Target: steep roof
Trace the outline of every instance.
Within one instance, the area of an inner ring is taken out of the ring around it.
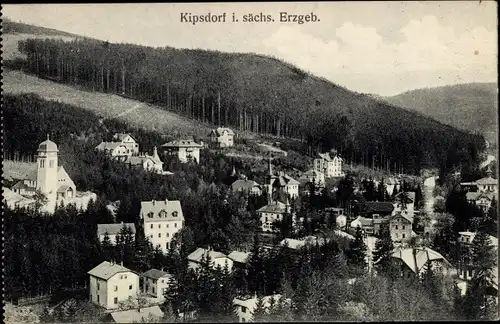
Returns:
[[[234,131],[229,128],[220,127],[216,129],[214,129],[211,131],[211,135],[222,136],[224,132],[227,132],[228,135],[234,135]]]
[[[18,181],[15,185],[10,188],[13,189],[18,189],[18,190],[22,189],[27,190],[32,188],[34,187],[30,187],[23,182],[25,181]]]
[[[278,181],[279,185],[282,187],[289,185],[297,185],[301,184],[296,180],[286,174],[283,173],[275,177],[273,184],[275,180],[276,181]]]
[[[163,317],[164,315],[159,306],[155,305],[156,306],[152,306],[138,309],[133,309],[122,311],[118,311],[110,313],[110,315],[114,321],[114,322],[119,323],[139,323],[144,322],[144,323],[148,321],[150,317],[159,318]]]
[[[477,184],[480,185],[498,185],[498,180],[495,179],[490,176],[488,176],[483,178],[482,178],[476,181]]]
[[[466,199],[471,201],[475,201],[481,198],[486,198],[491,201],[494,197],[494,195],[493,193],[481,192],[467,192],[466,195]]]
[[[246,263],[249,259],[250,258],[250,254],[249,252],[233,251],[228,255],[228,258],[236,262],[242,263]]]
[[[399,259],[403,262],[415,273],[419,273],[422,268],[426,263],[434,261],[441,261],[449,265],[449,262],[439,253],[429,248],[423,247],[425,248],[417,248],[415,257],[414,257],[412,248],[401,249],[393,253],[392,256],[394,258]],[[416,259],[416,264],[414,263]]]
[[[184,220],[183,212],[180,201],[176,200],[171,200],[157,201],[154,200],[150,201],[141,201],[141,215],[145,222],[158,221],[180,221]],[[151,214],[152,217],[149,217],[150,212]]]
[[[120,146],[122,146],[121,142],[105,142],[103,141],[97,146],[96,147],[97,150],[113,150]]]
[[[158,279],[164,277],[171,277],[171,275],[164,271],[156,269],[153,268],[153,269],[148,270],[141,275],[144,277],[155,279]]]
[[[106,231],[109,235],[118,235],[123,227],[127,227],[131,229],[132,233],[135,234],[136,232],[135,224],[133,223],[120,223],[116,224],[100,224],[96,225],[98,226],[97,232],[98,236],[105,235]]]
[[[243,180],[241,179],[234,182],[233,182],[231,186],[233,191],[249,191],[253,189],[255,187],[259,187],[260,189],[260,185],[256,182],[252,180]]]
[[[135,138],[130,135],[131,134],[125,133],[115,133],[113,136],[113,140],[116,141],[120,141],[120,142],[124,140],[127,136],[129,136],[135,141],[136,141]]]
[[[398,193],[395,197],[397,198],[400,197],[404,194],[405,194],[407,198],[413,202],[415,202],[416,194],[415,192],[409,191],[407,192],[402,192]]]
[[[106,280],[110,279],[113,276],[118,273],[125,272],[131,272],[136,274],[138,274],[133,271],[125,267],[118,264],[107,262],[109,261],[105,261],[100,264],[86,273],[90,274],[89,275],[97,277]]]
[[[71,187],[68,185],[61,185],[57,190],[58,193],[64,193]]]
[[[364,207],[364,211],[368,213],[391,213],[394,209],[394,205],[390,202],[375,202],[371,201],[373,202],[365,202]]]
[[[204,146],[202,145],[197,143],[190,139],[183,139],[181,140],[176,140],[163,144],[162,147],[186,147],[190,147],[201,148]]]
[[[391,221],[396,219],[398,218],[402,218],[409,222],[410,224],[414,222],[405,214],[400,213],[396,213],[398,214],[392,216],[390,219]]]
[[[284,203],[277,201],[276,201],[269,204],[258,209],[257,212],[276,213],[285,213],[286,211],[286,206]]]
[[[200,262],[203,256],[204,256],[208,255],[213,262],[214,259],[221,258],[226,258],[227,256],[223,253],[211,250],[209,250],[202,248],[197,248],[197,249],[186,257],[190,261],[196,262]]]

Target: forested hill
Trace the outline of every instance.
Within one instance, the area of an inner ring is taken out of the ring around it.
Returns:
[[[2,24],[2,33],[7,34],[30,34],[36,36],[51,36],[74,37],[81,37],[81,36],[66,32],[54,29],[27,24],[19,22],[14,22],[9,19],[4,17]]]
[[[291,65],[273,58],[252,54],[232,54],[200,50],[181,50],[168,47],[156,48],[126,44],[116,44],[88,39],[69,41],[51,39],[30,39],[19,42],[19,51],[26,57],[4,62],[7,66],[59,82],[81,86],[94,91],[113,93],[151,103],[193,119],[232,127],[240,131],[244,130],[262,134],[300,138],[306,140],[314,151],[335,148],[350,162],[400,171],[417,172],[424,167],[437,166],[443,161],[475,160],[483,145],[483,139],[441,124],[431,119],[348,90],[325,80],[313,76]]]
[[[445,124],[453,126],[457,128],[474,132],[478,131],[484,134],[488,140],[493,139],[496,141],[496,125],[498,121],[497,113],[498,109],[497,93],[497,84],[493,83],[471,83],[465,84],[414,90],[390,97],[384,99],[391,103],[421,113]]]

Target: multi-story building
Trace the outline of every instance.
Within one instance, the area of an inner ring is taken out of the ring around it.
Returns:
[[[329,153],[320,153],[314,161],[314,170],[324,173],[326,179],[334,177],[341,177],[345,175],[342,169],[343,160],[340,156],[335,154],[332,158]]]
[[[262,193],[262,186],[256,182],[255,181],[244,178],[245,179],[239,179],[235,181],[231,184],[232,191],[235,192],[242,192],[251,195],[255,195],[260,196]]]
[[[155,269],[151,269],[141,274],[142,280],[142,290],[144,294],[151,296],[155,298],[160,302],[165,300],[165,294],[172,278],[172,276],[166,272],[162,270]]]
[[[226,128],[220,127],[212,130],[209,135],[211,143],[215,146],[221,148],[234,146],[234,132],[230,128]]]
[[[487,171],[487,176],[473,182],[465,182],[461,183],[462,186],[467,187],[473,190],[477,187],[477,191],[485,193],[498,193],[498,180],[493,178],[492,175],[492,171],[489,165]]]
[[[129,134],[123,133],[117,133],[113,135],[112,142],[119,143],[124,146],[131,154],[131,155],[135,155],[139,154],[139,145],[135,139]]]
[[[395,202],[393,203],[394,207],[393,212],[393,216],[395,213],[399,213],[403,214],[413,222],[415,215],[415,204],[416,192],[399,192],[395,197]]]
[[[122,223],[115,224],[98,224],[97,232],[97,236],[100,242],[102,242],[107,234],[111,244],[116,244],[117,240],[117,236],[120,235],[121,231],[125,229],[125,228],[129,228],[131,233],[135,240],[136,229],[134,223]]]
[[[261,224],[261,228],[263,232],[272,232],[276,231],[274,224],[277,221],[282,221],[285,214],[290,213],[291,209],[289,203],[285,204],[278,201],[273,201],[267,205],[260,208],[257,211]]]
[[[394,242],[401,242],[406,241],[411,238],[413,234],[412,227],[412,220],[406,215],[401,213],[397,213],[397,214],[391,217],[390,216],[389,227],[391,237]]]
[[[170,248],[170,244],[174,235],[184,227],[184,217],[180,201],[176,200],[169,201],[167,199],[163,201],[145,201],[141,202],[141,207],[140,216],[143,223],[144,233],[145,237],[152,243],[153,247],[159,247],[166,254]]]
[[[175,140],[162,145],[165,155],[177,156],[180,162],[185,163],[192,161],[199,164],[200,158],[200,151],[202,147],[203,149],[203,144],[199,144],[190,139],[186,139],[184,140]]]
[[[154,146],[153,155],[149,155],[145,154],[137,156],[131,156],[127,158],[124,162],[128,164],[130,167],[137,168],[141,168],[147,171],[154,172],[154,173],[163,174],[163,163],[160,158],[157,152],[157,148]]]
[[[131,297],[135,297],[140,290],[139,285],[139,275],[135,272],[127,268],[117,264],[105,261],[100,264],[88,272],[90,279],[90,294],[89,298],[91,303],[105,308],[106,309],[115,309],[119,307],[119,303],[127,301]]]
[[[134,156],[139,154],[139,145],[137,142],[130,134],[118,133],[114,134],[111,142],[102,141],[95,149],[103,152],[108,155],[119,160],[124,160],[129,157]]]

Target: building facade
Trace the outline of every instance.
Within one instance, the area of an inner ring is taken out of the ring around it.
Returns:
[[[394,242],[402,242],[407,240],[412,237],[412,222],[405,214],[398,213],[391,217],[389,224],[390,233],[391,237]]]
[[[88,272],[90,279],[89,299],[91,303],[102,307],[109,310],[119,308],[121,302],[125,302],[131,297],[135,297],[139,291],[139,277],[137,273],[120,265],[105,261],[100,264]]]
[[[257,211],[261,224],[261,230],[264,232],[275,232],[276,230],[274,224],[277,221],[282,221],[285,214],[290,213],[291,209],[289,204],[285,204],[278,201],[273,201],[267,205],[260,208]]]
[[[164,271],[156,269],[151,269],[141,274],[142,280],[142,292],[147,295],[155,298],[161,302],[165,300],[165,295],[169,286],[172,276]]]
[[[153,247],[159,247],[166,254],[170,248],[170,244],[174,235],[184,227],[184,218],[180,201],[176,200],[170,201],[169,200],[159,201],[151,200],[153,201],[145,201],[141,202],[141,207],[140,216],[143,223],[144,233],[145,237],[152,243]]]
[[[343,160],[340,156],[336,154],[332,157],[329,153],[320,153],[316,159],[314,159],[314,170],[324,173],[325,178],[340,177],[345,175],[342,169],[343,165]]]
[[[221,148],[234,146],[234,138],[235,134],[230,128],[226,128],[220,127],[219,128],[212,130],[209,135],[212,145]]]
[[[103,242],[107,234],[111,244],[116,244],[117,240],[117,236],[119,236],[122,230],[126,228],[130,228],[131,235],[132,233],[135,240],[136,228],[134,223],[121,223],[117,224],[98,224],[97,232],[97,236],[100,242]]]
[[[191,140],[175,140],[162,145],[163,150],[165,155],[176,156],[181,163],[186,163],[190,161],[197,163],[199,163],[200,159],[200,151],[202,147],[203,149],[203,144],[199,144]]]

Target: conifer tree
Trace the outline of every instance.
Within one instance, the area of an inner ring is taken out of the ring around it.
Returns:
[[[376,240],[375,247],[373,254],[373,262],[374,266],[380,274],[385,273],[389,270],[389,267],[392,262],[391,258],[392,252],[393,254],[394,247],[388,226],[383,226],[380,237]]]
[[[365,243],[362,231],[360,227],[357,227],[355,235],[355,239],[350,242],[348,253],[348,263],[351,267],[351,271],[352,270],[356,273],[362,272],[366,269],[367,263],[366,259],[367,253],[367,247]]]
[[[256,304],[254,309],[252,313],[252,321],[255,322],[265,322],[267,321],[266,310],[264,299],[262,295],[258,295],[256,300]]]

